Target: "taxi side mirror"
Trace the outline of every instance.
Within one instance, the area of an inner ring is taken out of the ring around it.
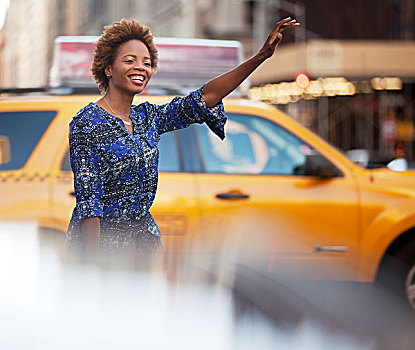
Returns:
[[[408,163],[406,159],[402,158],[397,158],[388,163],[387,166],[390,170],[401,172],[409,170],[408,169]]]
[[[337,168],[333,164],[320,154],[312,154],[310,155],[306,155],[305,161],[303,165],[296,170],[296,175],[314,176],[322,178],[328,178],[335,177],[339,176],[339,172]]]
[[[4,164],[9,162],[10,160],[10,145],[9,138],[6,136],[4,136],[0,135],[0,164]]]

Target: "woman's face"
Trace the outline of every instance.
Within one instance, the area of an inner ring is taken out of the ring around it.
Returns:
[[[109,90],[114,89],[118,90],[122,93],[130,95],[134,95],[142,92],[151,78],[152,74],[152,66],[149,52],[145,44],[138,40],[130,40],[120,45],[117,50],[113,64],[106,69],[106,74],[112,76],[109,80]]]

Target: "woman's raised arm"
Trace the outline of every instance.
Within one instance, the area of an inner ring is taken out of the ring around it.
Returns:
[[[230,71],[211,80],[204,86],[202,95],[207,107],[211,108],[221,101],[221,99],[225,97],[240,85],[256,68],[268,58],[272,56],[275,50],[282,38],[282,32],[286,29],[300,25],[296,20],[289,17],[282,20],[277,23],[264,44],[257,54]]]

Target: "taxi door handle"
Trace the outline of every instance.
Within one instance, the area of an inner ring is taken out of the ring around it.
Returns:
[[[315,248],[314,252],[316,253],[326,251],[333,252],[337,252],[341,253],[343,252],[347,252],[348,248],[347,246],[332,246],[316,245]]]
[[[226,193],[220,193],[216,194],[216,198],[224,200],[243,199],[248,199],[250,195],[239,192],[228,192]]]

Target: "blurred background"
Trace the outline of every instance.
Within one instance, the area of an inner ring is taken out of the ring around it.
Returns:
[[[357,287],[341,283],[317,285],[274,274],[257,266],[221,252],[213,259],[203,256],[185,256],[144,266],[134,259],[109,260],[98,257],[77,256],[68,258],[62,250],[62,235],[57,241],[55,233],[40,229],[33,223],[0,222],[0,349],[59,348],[63,341],[69,349],[127,347],[137,343],[145,348],[164,348],[249,349],[255,348],[322,349],[413,349],[415,342],[413,332],[413,311],[387,291],[371,286]],[[300,28],[286,32],[277,53],[251,75],[245,94],[249,99],[269,102],[344,151],[361,150],[373,153],[382,159],[405,158],[410,168],[415,160],[415,0],[151,0],[0,0],[0,88],[32,88],[49,86],[56,38],[60,36],[99,36],[105,25],[122,18],[134,18],[149,26],[156,37],[191,38],[234,40],[242,43],[245,59],[256,53],[277,21],[287,16],[295,17],[301,24]],[[257,219],[251,223],[257,229]]]
[[[61,35],[99,35],[106,24],[124,17],[133,17],[148,25],[157,37],[183,37],[239,40],[242,44],[246,58],[255,53],[278,19],[287,16],[295,17],[302,25],[297,30],[286,32],[277,54],[250,77],[251,88],[248,95],[252,98],[271,102],[342,150],[363,149],[406,158],[412,162],[415,156],[414,103],[415,4],[413,0],[351,0],[346,2],[326,0],[301,1],[275,0],[169,0],[140,1],[132,0],[2,0],[0,11],[0,43],[0,86],[5,87],[31,87],[47,85],[53,57],[54,39]],[[299,72],[307,73],[306,80],[294,81]]]

